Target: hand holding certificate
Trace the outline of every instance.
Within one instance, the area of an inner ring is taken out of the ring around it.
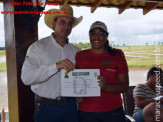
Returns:
[[[77,69],[68,73],[64,70],[61,70],[61,96],[65,96],[78,97],[97,96],[100,96],[100,88],[98,84],[98,78],[97,80],[98,75],[100,75],[99,69]]]

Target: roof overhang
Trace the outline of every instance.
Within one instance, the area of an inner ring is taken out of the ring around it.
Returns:
[[[65,5],[67,4],[77,6],[84,6],[91,7],[91,13],[92,13],[99,7],[115,8],[119,9],[119,14],[120,14],[126,10],[126,9],[131,8],[139,9],[143,9],[143,15],[144,15],[148,13],[152,10],[157,9],[163,9],[163,0],[48,0],[48,2],[52,2],[56,1],[60,2],[61,5]]]
[[[148,13],[152,10],[157,9],[163,9],[163,0],[46,0],[49,2],[59,2],[61,6],[62,5],[66,5],[67,4],[75,6],[84,6],[91,7],[91,13],[92,13],[99,7],[115,8],[119,9],[119,14],[123,13],[126,9],[132,8],[139,9],[143,9],[143,15],[147,14]],[[0,0],[0,2],[6,1],[4,0]]]

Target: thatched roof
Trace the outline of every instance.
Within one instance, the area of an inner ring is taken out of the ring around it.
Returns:
[[[151,11],[151,10],[158,9],[163,9],[163,0],[46,0],[49,2],[59,2],[61,6],[62,5],[66,5],[67,4],[75,6],[86,6],[91,8],[90,12],[92,13],[99,7],[115,8],[119,9],[119,14],[120,14],[126,10],[126,9],[131,8],[139,9],[143,9],[143,15],[144,15]],[[0,2],[6,1],[4,0],[0,0]]]
[[[151,10],[158,9],[163,9],[163,0],[48,0],[49,2],[56,1],[60,2],[61,5],[65,5],[67,4],[77,6],[87,6],[91,8],[91,13],[92,13],[99,7],[115,8],[119,9],[119,14],[120,14],[126,10],[126,9],[131,8],[139,9],[143,9],[143,15],[144,15],[151,11]]]

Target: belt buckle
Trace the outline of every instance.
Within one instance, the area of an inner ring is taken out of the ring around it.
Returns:
[[[68,102],[66,98],[62,97],[57,97],[56,100],[56,104],[60,105],[64,105],[68,103],[66,102]]]

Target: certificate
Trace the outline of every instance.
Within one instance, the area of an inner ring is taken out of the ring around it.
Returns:
[[[64,70],[61,70],[61,96],[78,97],[86,97],[90,96],[91,97],[96,96],[100,96],[100,88],[98,84],[98,81],[97,76],[101,74],[100,73],[99,69],[76,69],[68,73]]]

